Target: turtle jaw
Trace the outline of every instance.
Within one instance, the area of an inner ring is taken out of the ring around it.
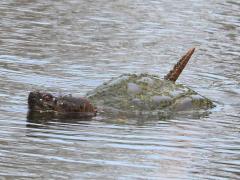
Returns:
[[[28,108],[33,111],[49,111],[54,111],[54,106],[56,103],[56,98],[50,94],[48,93],[41,93],[37,91],[33,91],[35,92],[30,92],[28,98]]]
[[[170,81],[175,82],[178,78],[187,64],[195,50],[195,48],[190,48],[192,49],[189,49],[187,53],[184,55],[182,57],[169,73],[164,77],[165,80],[169,80]]]

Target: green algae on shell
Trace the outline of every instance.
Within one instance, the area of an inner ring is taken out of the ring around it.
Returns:
[[[159,77],[155,75],[145,74],[124,74],[116,78],[114,78],[109,81],[98,87],[94,91],[87,93],[87,98],[100,109],[107,113],[112,112],[116,113],[133,114],[149,114],[147,115],[158,114],[164,112],[171,113],[180,111],[193,110],[204,110],[214,107],[213,103],[208,99],[200,95],[194,91],[187,87],[181,84],[177,84],[168,80],[164,80]]]

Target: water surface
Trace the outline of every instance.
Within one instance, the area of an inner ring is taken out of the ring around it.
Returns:
[[[135,1],[122,0],[112,1],[107,0],[87,1],[71,0],[49,1],[29,1],[1,0],[0,5],[0,112],[0,177],[8,179],[102,179],[234,179],[238,179],[240,175],[240,68],[240,4],[236,1],[227,0],[213,1],[202,0],[196,1],[139,0]],[[197,119],[176,117],[165,121],[156,120],[142,121],[141,117],[136,122],[130,119],[126,121],[112,122],[96,119],[89,121],[61,122],[49,122],[42,124],[28,122],[26,118],[27,112],[27,97],[29,92],[36,89],[40,89],[63,94],[70,93],[76,96],[80,96],[104,82],[123,73],[148,72],[164,76],[184,52],[191,47],[198,48],[192,60],[178,81],[187,85],[203,95],[213,100],[217,106],[208,116]]]

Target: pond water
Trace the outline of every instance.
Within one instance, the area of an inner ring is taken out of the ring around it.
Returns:
[[[182,1],[174,0],[138,0],[134,1],[126,0],[99,0],[91,1],[75,0],[43,1],[37,0],[31,1],[1,0],[0,5],[0,112],[0,177],[4,179],[185,179],[239,179],[240,175],[240,2],[232,0],[221,0],[217,1],[199,0]],[[81,96],[112,77],[116,77],[123,73],[148,72],[164,76],[184,53],[191,47],[198,48],[178,81],[185,84],[201,94],[213,100],[217,106],[208,116],[197,119],[175,117],[174,119],[141,121],[141,117],[136,121],[112,122],[96,119],[89,121],[61,122],[48,122],[41,124],[27,121],[27,97],[29,92],[36,89]]]

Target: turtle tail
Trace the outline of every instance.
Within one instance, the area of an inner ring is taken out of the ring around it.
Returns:
[[[189,49],[187,53],[183,56],[182,57],[169,73],[163,78],[166,80],[168,80],[174,82],[176,81],[185,67],[195,50],[195,48],[190,48],[192,49]]]

